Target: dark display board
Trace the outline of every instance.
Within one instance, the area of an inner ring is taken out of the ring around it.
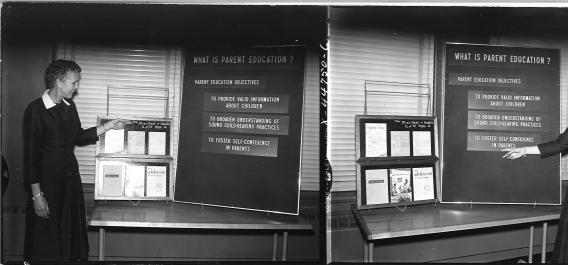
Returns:
[[[357,209],[364,209],[430,203],[435,201],[437,196],[436,187],[436,178],[437,174],[436,119],[432,117],[409,116],[357,115],[355,119],[356,129],[357,171]]]
[[[177,201],[281,213],[298,214],[299,206],[300,163],[304,75],[304,49],[300,47],[251,47],[235,49],[191,49],[187,51],[180,129],[179,149],[174,200]]]
[[[537,156],[529,156],[515,160],[503,160],[501,149],[535,145],[556,138],[559,133],[560,88],[559,70],[560,65],[559,50],[546,49],[447,43],[446,48],[443,124],[443,143],[442,202],[488,203],[551,204],[559,204],[561,197],[560,192],[559,157],[541,159]]]

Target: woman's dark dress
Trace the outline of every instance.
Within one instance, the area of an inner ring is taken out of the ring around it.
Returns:
[[[568,213],[568,199],[566,195],[564,195],[564,200],[562,206],[561,214],[559,222],[558,227],[552,258],[552,263],[568,263],[568,217],[566,216]],[[566,129],[558,138],[552,141],[538,145],[541,154],[541,158],[549,157],[568,150],[568,129]]]
[[[86,130],[82,130],[75,104],[69,100],[70,106],[62,102],[46,110],[42,97],[28,104],[24,116],[23,130],[24,140],[24,174],[27,188],[31,184],[39,182],[43,193],[48,203],[50,213],[48,220],[35,215],[33,202],[30,195],[27,203],[24,257],[26,261],[51,260],[67,261],[88,260],[88,247],[86,219],[82,185],[77,161],[73,151],[75,145],[83,145],[95,143],[98,139],[95,127]]]

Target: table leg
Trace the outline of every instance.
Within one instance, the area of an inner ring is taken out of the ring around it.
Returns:
[[[368,245],[369,243],[368,242],[364,242],[364,248],[363,246],[364,251],[364,255],[363,259],[364,257],[363,261],[365,262],[369,262],[368,255],[368,251],[369,253],[368,248],[369,250]]]
[[[531,225],[530,227],[529,244],[529,248],[528,263],[532,263],[533,259],[533,247],[534,229],[534,225]]]
[[[541,258],[541,263],[545,263],[546,257],[546,250],[547,238],[546,240],[547,234],[547,222],[544,222],[543,225],[542,243]]]
[[[105,231],[103,227],[99,228],[99,255],[98,260],[100,261],[104,261],[105,257]]]
[[[273,252],[272,261],[276,261],[277,252],[278,236],[278,232],[274,232],[273,241]]]
[[[373,256],[374,252],[374,244],[371,240],[368,245],[369,250],[368,251],[368,256],[369,262],[373,262],[374,258]]]
[[[283,234],[283,238],[282,255],[282,261],[286,261],[287,251],[287,245],[288,235],[288,231],[284,231]]]

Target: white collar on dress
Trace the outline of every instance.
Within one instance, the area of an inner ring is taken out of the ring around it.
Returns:
[[[48,109],[49,109],[55,106],[56,106],[56,104],[51,98],[48,94],[49,89],[48,89],[43,93],[42,98],[43,102],[47,110]],[[63,97],[62,101],[67,105],[70,105],[70,103],[68,103]]]

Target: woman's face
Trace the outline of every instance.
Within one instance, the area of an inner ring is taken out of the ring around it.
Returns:
[[[72,71],[68,71],[64,77],[60,80],[58,80],[59,84],[58,85],[59,94],[63,96],[63,97],[67,99],[71,99],[74,95],[77,90],[78,90],[81,77],[80,73],[79,73]]]

